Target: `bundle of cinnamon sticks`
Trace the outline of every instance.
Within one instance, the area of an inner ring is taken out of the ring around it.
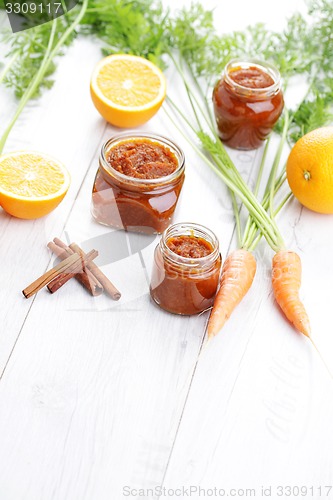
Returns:
[[[104,291],[114,300],[119,300],[121,296],[120,292],[116,288],[102,271],[93,261],[98,255],[98,250],[92,250],[86,254],[76,243],[72,243],[68,246],[58,238],[53,238],[55,239],[46,246],[62,261],[60,263],[40,277],[23,290],[24,297],[29,298],[46,285],[50,293],[54,293],[73,277],[78,281],[94,296],[101,295]]]

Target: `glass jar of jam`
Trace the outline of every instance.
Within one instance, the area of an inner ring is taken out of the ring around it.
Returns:
[[[227,146],[238,149],[247,150],[258,148],[271,132],[282,112],[284,103],[281,87],[281,80],[279,71],[273,66],[267,63],[254,60],[241,60],[231,60],[226,66],[222,77],[217,83],[213,92],[213,103],[218,132],[221,139]]]
[[[99,162],[99,167],[94,181],[92,197],[92,214],[97,221],[106,225],[130,231],[149,233],[161,233],[169,226],[176,207],[184,180],[185,159],[182,150],[171,141],[161,136],[149,134],[122,134],[107,141],[102,147]]]
[[[160,241],[155,250],[153,267],[150,288],[151,297],[161,308],[172,313],[183,315],[190,315],[197,314],[211,307],[213,304],[219,281],[221,265],[221,257],[217,238],[212,231],[201,225],[190,223],[181,223],[170,226],[163,234]]]

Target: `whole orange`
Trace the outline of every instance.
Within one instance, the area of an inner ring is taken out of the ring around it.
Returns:
[[[329,126],[316,129],[310,132],[297,141],[292,149],[288,159],[286,168],[288,183],[294,195],[300,202],[304,206],[316,212],[327,214],[333,214],[333,126]]]

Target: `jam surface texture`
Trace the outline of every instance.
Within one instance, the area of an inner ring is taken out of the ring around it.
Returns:
[[[211,244],[204,239],[194,236],[184,235],[173,237],[168,239],[166,244],[174,253],[182,257],[193,259],[200,258],[204,257],[212,253],[213,249]]]
[[[160,143],[144,139],[121,142],[111,148],[107,155],[107,160],[111,167],[123,174],[134,178],[149,179],[154,179],[166,176],[171,174],[177,169],[178,163],[176,156],[167,148]]]
[[[273,85],[274,81],[272,77],[267,73],[261,70],[260,68],[254,66],[247,68],[236,68],[229,72],[229,77],[237,84],[247,88],[254,89],[261,89],[269,87]]]

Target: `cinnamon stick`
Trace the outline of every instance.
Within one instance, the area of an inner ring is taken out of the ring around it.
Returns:
[[[65,259],[53,268],[45,273],[22,291],[23,295],[27,298],[31,297],[33,295],[55,278],[61,274],[65,272],[78,262],[81,261],[80,255],[74,253]]]
[[[78,273],[73,277],[79,282],[94,296],[98,296],[102,294],[104,289],[102,285],[88,269],[84,269],[82,273]],[[57,257],[63,260],[74,253],[68,246],[68,250],[60,246],[53,242],[49,242],[47,246]]]
[[[59,275],[49,283],[47,287],[50,292],[54,293],[66,283],[71,279],[80,273],[85,270],[85,267],[88,262],[98,256],[98,252],[96,250],[92,250],[88,253],[84,257],[80,256],[80,261],[68,269],[66,273],[63,273]]]
[[[103,286],[105,290],[113,300],[120,300],[121,294],[118,290],[107,277],[94,262],[90,261],[86,265],[87,269],[89,269]],[[84,252],[76,243],[73,243],[68,246],[75,252],[83,257],[83,259],[86,254]]]

